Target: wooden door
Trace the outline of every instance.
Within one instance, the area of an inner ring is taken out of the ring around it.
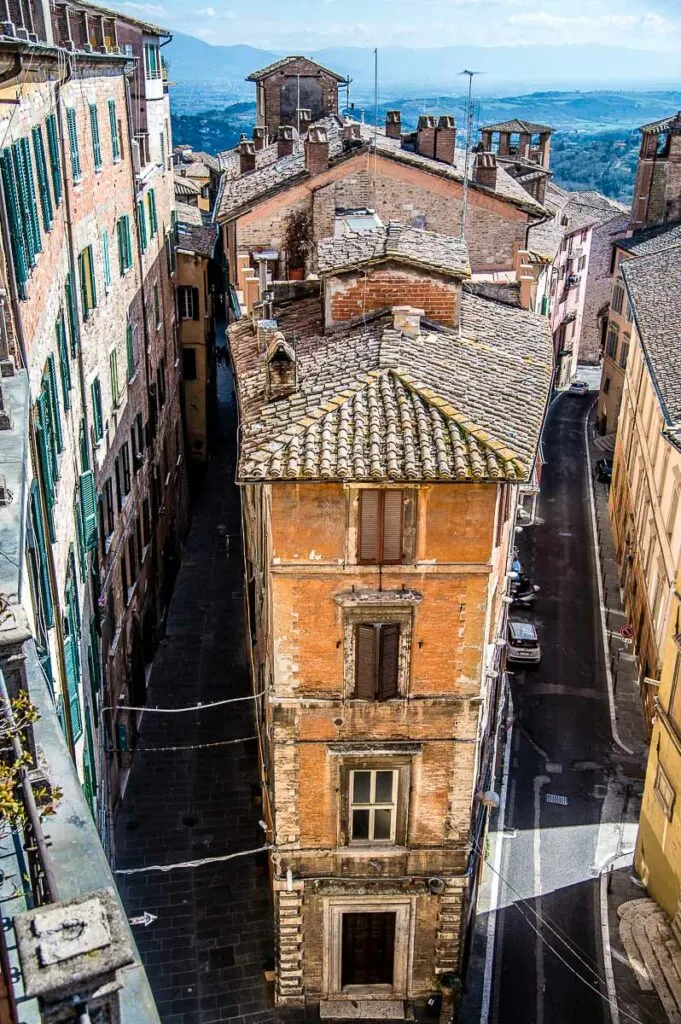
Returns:
[[[395,935],[396,914],[392,912],[378,913],[344,913],[342,929],[342,960],[341,981],[342,987],[349,986],[393,985],[394,975]]]

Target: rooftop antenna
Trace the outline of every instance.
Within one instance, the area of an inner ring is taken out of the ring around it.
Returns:
[[[350,86],[353,81],[353,79],[348,75],[345,82],[346,98],[346,115],[350,116],[349,115],[350,109]]]
[[[374,164],[373,169],[373,200],[374,210],[376,207],[376,179],[378,120],[378,49],[374,48],[374,124],[373,147]]]
[[[296,114],[298,139],[300,136],[300,75],[298,72],[297,77],[297,110]]]
[[[464,70],[459,74],[468,76],[469,80],[468,95],[466,113],[466,140],[463,193],[460,233],[461,238],[465,237],[464,233],[467,208],[468,187],[469,175],[469,156],[471,144],[472,124],[473,113],[472,106],[472,91],[473,77],[483,72],[468,70]]]

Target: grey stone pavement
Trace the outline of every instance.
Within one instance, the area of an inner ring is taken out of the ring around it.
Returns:
[[[272,1007],[272,987],[264,982],[263,965],[272,955],[272,930],[266,853],[198,867],[115,877],[130,917],[150,912],[158,918],[148,927],[135,926],[135,935],[164,1024],[208,1024],[212,1022],[263,1024],[279,1019]],[[172,864],[259,847],[265,842],[256,797],[259,793],[255,739],[252,715],[251,700],[211,709],[171,714],[145,712],[129,782],[116,824],[116,869]],[[239,495],[234,483],[236,420],[230,369],[218,366],[218,425],[210,464],[201,490],[195,496],[193,519],[171,605],[166,634],[154,662],[147,706],[176,708],[248,695],[250,691],[243,639],[243,593]],[[237,739],[239,743],[197,749],[158,749],[212,744]]]

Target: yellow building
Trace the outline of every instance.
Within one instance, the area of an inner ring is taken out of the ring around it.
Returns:
[[[215,323],[214,294],[211,281],[211,262],[214,258],[218,232],[215,227],[177,222],[177,250],[176,287],[179,335],[183,364],[183,402],[185,418],[186,448],[189,459],[199,463],[209,459],[209,436],[215,381],[215,362],[214,355]]]
[[[611,515],[626,611],[634,632],[634,646],[647,725],[651,726],[667,621],[680,562],[681,534],[679,503],[681,492],[681,452],[677,444],[681,422],[681,377],[675,374],[679,313],[670,299],[681,295],[681,248],[674,247],[622,263],[622,275],[633,320],[625,372],[610,499]]]

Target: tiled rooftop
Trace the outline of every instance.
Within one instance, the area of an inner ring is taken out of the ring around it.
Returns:
[[[188,203],[176,200],[175,209],[176,207],[178,222],[198,226],[202,226],[204,222],[202,212],[197,206],[193,206]]]
[[[318,246],[317,270],[321,274],[349,269],[359,264],[391,257],[424,266],[446,275],[470,276],[470,267],[466,243],[463,239],[405,226],[393,222],[386,228],[321,240]]]
[[[178,250],[192,252],[208,258],[212,257],[217,237],[217,229],[215,225],[196,225],[183,223],[178,220]]]
[[[681,244],[681,223],[667,223],[643,229],[626,238],[617,241],[617,247],[627,252],[632,256],[639,257],[651,255],[664,249]]]
[[[175,173],[174,178],[174,190],[176,196],[195,196],[200,194],[200,188],[194,181]]]
[[[681,130],[681,110],[679,112],[653,122],[648,123],[640,127],[640,131],[646,133],[658,134],[672,129]]]
[[[288,56],[276,61],[257,71],[252,72],[245,80],[256,82],[273,74],[283,70],[294,62],[302,60],[311,65],[320,69],[334,77],[339,82],[343,82],[346,80],[342,76],[315,61],[303,56]]]
[[[465,293],[461,302],[461,330],[441,329],[424,323],[417,339],[395,329],[392,315],[386,312],[323,333],[319,299],[302,300],[276,311],[279,329],[288,337],[296,334],[297,388],[291,396],[269,400],[267,389],[267,369],[253,322],[249,317],[230,327],[243,431],[238,474],[242,480],[301,479],[377,481],[526,479],[530,473],[549,391],[552,368],[551,332],[546,318]]]
[[[485,125],[480,128],[480,132],[497,132],[528,133],[533,134],[554,132],[552,127],[515,118],[514,118],[506,121],[490,125]]]
[[[675,427],[681,426],[681,342],[678,326],[681,319],[681,243],[636,259],[625,260],[622,264],[622,273],[634,311],[636,325],[641,337],[643,348],[665,410],[668,422]]]
[[[300,151],[265,165],[256,163],[256,171],[238,178],[231,169],[223,174],[215,210],[215,220],[225,221],[282,189],[290,187],[309,175],[305,168],[304,152]],[[401,140],[387,137],[384,130],[380,127],[375,137],[378,154],[392,160],[421,168],[442,177],[462,183],[464,175],[465,152],[457,149],[453,165],[402,148]],[[535,215],[542,215],[546,210],[499,164],[497,175],[497,183],[493,193]],[[329,155],[331,162],[343,156],[342,120],[333,114],[315,123],[325,127],[329,138]],[[373,144],[374,130],[372,126],[360,124],[361,142],[366,146]],[[490,192],[486,187],[471,182],[471,189]],[[227,154],[221,154],[221,164],[226,162]],[[358,151],[351,150],[350,156]]]

